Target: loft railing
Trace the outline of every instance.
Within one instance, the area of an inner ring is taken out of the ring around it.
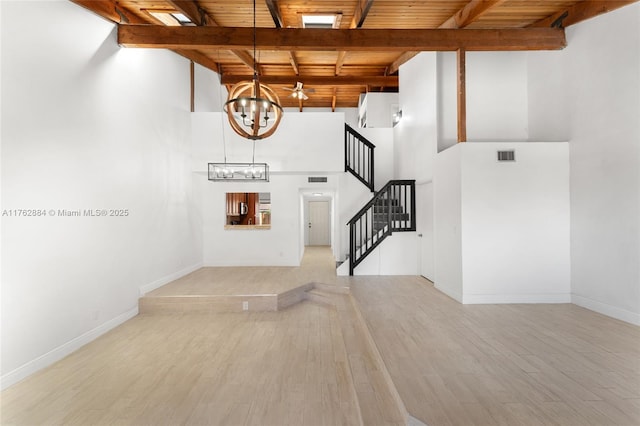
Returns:
[[[350,172],[373,192],[375,191],[374,186],[374,153],[375,145],[369,141],[350,126],[345,123],[345,172]]]
[[[354,268],[366,258],[385,238],[395,232],[416,231],[415,218],[416,214],[415,199],[415,180],[391,180],[348,222],[350,229],[349,264],[349,274],[353,275]]]

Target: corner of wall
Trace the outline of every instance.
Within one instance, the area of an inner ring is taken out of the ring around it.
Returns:
[[[623,309],[622,308],[605,303],[577,294],[571,294],[571,303],[579,306],[599,313],[628,323],[640,326],[640,314]]]

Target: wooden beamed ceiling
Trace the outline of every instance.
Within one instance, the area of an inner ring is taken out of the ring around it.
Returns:
[[[369,91],[397,91],[400,66],[421,51],[487,51],[561,49],[566,45],[564,28],[639,0],[555,0],[551,1],[495,0],[404,1],[396,0],[256,0],[256,53],[254,58],[253,33],[253,0],[71,0],[76,3],[117,24],[119,43],[125,47],[145,47],[170,49],[191,60],[220,74],[222,84],[229,85],[252,77],[255,67],[261,80],[274,88],[285,107],[302,107],[286,88],[291,88],[300,80],[306,89],[314,89],[303,107],[341,108],[357,106],[360,94]],[[326,15],[335,17],[332,29],[302,28],[303,15],[311,16]],[[192,22],[182,25],[168,14],[177,12],[185,16]],[[168,19],[160,20],[157,14],[165,12]]]

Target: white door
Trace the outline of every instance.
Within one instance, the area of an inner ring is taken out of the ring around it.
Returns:
[[[416,211],[417,218],[416,218],[418,241],[418,270],[419,274],[433,282],[434,276],[434,251],[433,246],[434,242],[433,223],[433,183],[427,183],[425,184],[416,185]]]
[[[330,216],[329,201],[309,201],[309,244],[311,246],[328,246],[331,244],[330,237]]]

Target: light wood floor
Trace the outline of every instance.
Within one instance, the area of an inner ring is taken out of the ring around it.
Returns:
[[[64,424],[69,425],[182,425],[358,425],[358,414],[346,371],[347,361],[339,326],[335,326],[335,311],[304,301],[281,312],[227,313],[205,315],[140,315],[51,367],[2,392],[2,425]]]
[[[606,317],[571,304],[551,305],[461,305],[434,289],[430,281],[417,277],[356,277],[351,279],[351,292],[360,305],[380,352],[409,413],[431,426],[446,425],[591,425],[598,426],[615,425],[640,426],[640,328]]]
[[[272,294],[281,293],[301,285],[314,281],[332,285],[348,285],[348,280],[343,277],[337,277],[335,271],[335,262],[330,247],[324,246],[306,247],[300,267],[205,267],[148,293],[148,296],[203,295],[211,295]]]
[[[143,314],[136,317],[61,361],[2,392],[1,397],[0,424],[5,425],[63,424],[68,425],[274,425],[362,425],[364,418],[368,424],[395,426],[404,425],[404,412],[398,411],[380,373],[380,365],[371,355],[362,333],[364,322],[354,322],[350,296],[336,284],[334,257],[328,247],[310,247],[306,251],[300,268],[217,268],[193,274],[156,291],[166,296],[186,294],[199,295],[276,292],[308,282],[322,282],[312,296],[321,302],[303,301],[281,311],[197,314]]]
[[[348,309],[349,295],[327,295],[318,290],[312,297],[319,299],[334,297],[332,304],[305,301],[281,311],[204,314],[167,314],[139,315],[56,364],[7,389],[0,394],[1,425],[77,424],[112,425],[341,425],[399,425],[403,414],[392,408],[393,393],[384,389],[385,375],[356,327],[355,311]],[[640,328],[570,305],[461,305],[434,289],[430,282],[418,277],[335,277],[335,265],[327,248],[309,248],[300,268],[273,272],[273,277],[249,279],[256,269],[232,268],[238,275],[228,275],[226,283],[252,283],[241,291],[270,291],[266,283],[324,282],[331,285],[350,286],[407,412],[431,426],[444,425],[640,425]],[[225,292],[223,281],[213,274],[200,283],[190,278],[181,281],[195,295],[217,286]]]

